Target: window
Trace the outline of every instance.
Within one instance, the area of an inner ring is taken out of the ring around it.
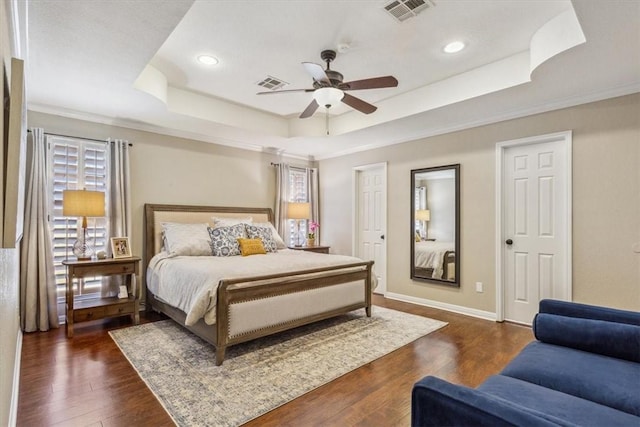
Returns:
[[[289,175],[289,202],[305,202],[309,201],[308,189],[307,174],[305,169],[291,167]],[[298,236],[298,220],[289,220],[289,246],[293,246],[297,243],[301,242],[303,238]],[[299,220],[300,232],[300,236],[306,236],[307,230],[308,220]]]
[[[65,259],[73,257],[73,245],[81,228],[81,218],[67,217],[62,216],[62,197],[64,189],[81,189],[106,192],[106,209],[108,213],[109,197],[109,153],[107,144],[98,142],[48,135],[47,142],[48,183],[49,197],[48,217],[51,231],[56,285],[59,304],[64,305],[66,270],[62,263]],[[92,240],[96,251],[106,251],[108,242],[108,218],[88,218],[87,237]],[[85,281],[75,290],[76,296],[94,297],[101,292],[101,277],[85,278]]]

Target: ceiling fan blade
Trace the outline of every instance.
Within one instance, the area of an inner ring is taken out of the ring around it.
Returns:
[[[344,93],[344,97],[342,98],[342,102],[361,112],[365,114],[370,114],[377,110],[377,107],[366,102],[347,93]]]
[[[354,90],[369,89],[380,88],[397,87],[398,81],[395,77],[391,76],[384,76],[382,77],[372,78],[348,82],[342,84],[341,87],[344,90]]]
[[[319,64],[307,62],[303,62],[302,64],[307,72],[312,76],[314,80],[323,83],[328,86],[331,86],[331,82],[326,74],[324,69]]]
[[[314,98],[312,101],[307,107],[301,114],[298,118],[307,118],[312,116],[319,107],[319,105]]]
[[[316,90],[314,89],[291,89],[289,90],[278,90],[274,91],[258,92],[257,95],[266,95],[282,93],[304,92],[312,92]]]

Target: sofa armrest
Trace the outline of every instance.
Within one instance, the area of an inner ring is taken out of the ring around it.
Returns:
[[[436,377],[429,376],[424,378],[415,384],[412,393],[412,406],[411,423],[412,427],[449,426],[557,426],[557,424],[545,418],[543,414],[537,414],[532,411],[474,389],[449,383]]]
[[[544,299],[539,302],[539,313],[553,314],[567,317],[598,320],[640,326],[640,313],[637,312],[610,308],[577,303],[557,300]]]
[[[534,319],[533,324],[534,335],[540,341],[552,344],[631,361],[640,362],[640,313],[637,312],[549,299],[542,299],[539,304],[539,312]]]
[[[560,315],[544,313],[538,313],[535,317],[533,323],[534,336],[540,341],[551,344],[630,361],[640,363],[640,327],[626,323],[571,317]]]

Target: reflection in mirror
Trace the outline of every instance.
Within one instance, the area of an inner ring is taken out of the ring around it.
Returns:
[[[411,278],[415,280],[424,280],[454,286],[460,286],[459,225],[459,176],[460,164],[412,170],[411,175],[412,194],[411,209]]]

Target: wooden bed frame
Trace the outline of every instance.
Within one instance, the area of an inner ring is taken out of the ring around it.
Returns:
[[[146,269],[152,257],[162,249],[160,222],[211,223],[211,216],[234,218],[252,216],[255,222],[273,222],[272,210],[268,208],[247,208],[145,204],[144,268],[143,281],[146,291],[146,309],[162,312],[192,332],[215,346],[216,366],[223,363],[226,347],[346,313],[364,307],[367,316],[371,316],[372,274],[373,261],[364,261],[345,265],[253,277],[223,279],[218,288],[215,325],[208,325],[201,319],[193,326],[185,325],[186,313],[159,300],[146,285]],[[316,307],[305,315],[288,318],[286,313],[281,314],[279,320],[270,324],[259,324],[246,326],[247,320],[256,309],[267,310],[297,303],[309,305],[312,301],[335,300],[335,294],[344,295],[345,291],[352,297],[326,308]]]

